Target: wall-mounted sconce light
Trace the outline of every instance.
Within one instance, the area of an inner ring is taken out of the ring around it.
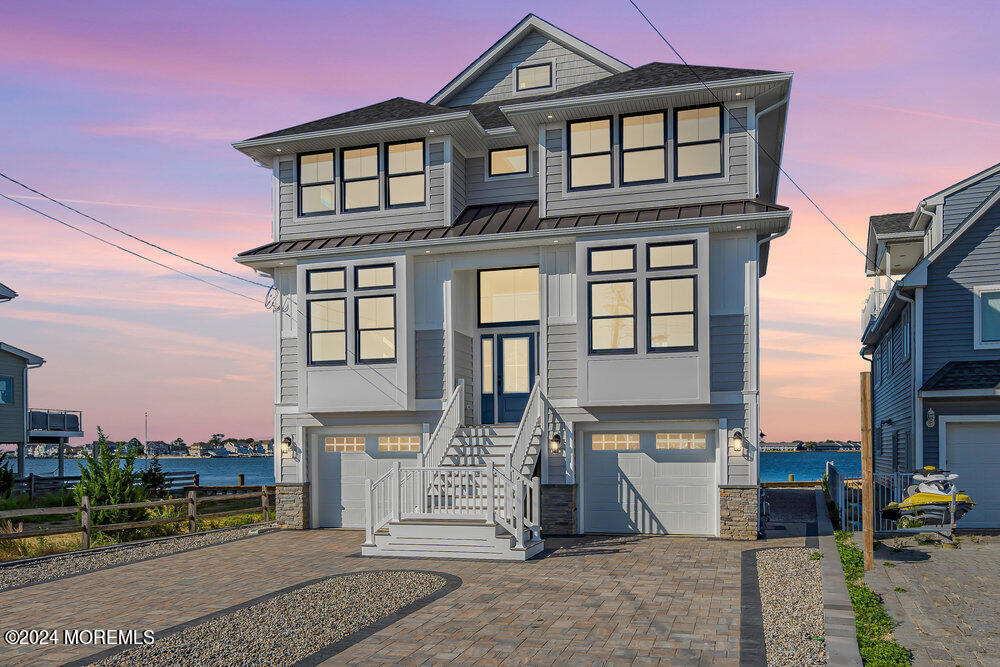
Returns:
[[[936,421],[936,413],[932,408],[928,408],[925,419],[926,426],[929,428],[934,428]]]
[[[738,453],[742,452],[744,448],[744,433],[740,430],[735,430],[732,434],[731,438],[731,442],[733,450]]]
[[[558,432],[552,435],[549,444],[551,454],[559,454],[562,450],[562,437]]]
[[[291,454],[292,450],[292,439],[286,436],[282,439],[281,444],[281,448],[282,454],[287,455]]]

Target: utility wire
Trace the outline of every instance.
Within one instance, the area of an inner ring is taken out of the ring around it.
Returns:
[[[0,171],[1,177],[45,199],[103,226],[139,242],[173,256],[201,267],[240,281],[268,289],[270,286],[205,264],[167,249],[161,246],[145,240],[120,228],[103,221],[23,183]]]
[[[867,258],[867,253],[863,250],[849,237],[847,233],[831,219],[813,198],[808,195],[805,191],[764,147],[760,145],[757,139],[747,128],[727,107],[696,71],[683,57],[671,43],[643,11],[634,0],[628,0],[629,2],[682,63],[686,66],[699,82],[712,96],[717,102],[752,140],[760,151],[777,167],[779,171],[814,208],[860,253]]]

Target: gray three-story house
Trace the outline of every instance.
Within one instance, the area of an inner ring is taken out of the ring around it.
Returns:
[[[961,523],[968,528],[1000,528],[1000,367],[1000,163],[921,200],[915,211],[871,216],[865,270],[875,281],[864,307],[862,319],[862,354],[870,358],[872,371],[873,448],[876,473],[903,472],[928,465],[945,467],[959,474],[959,485],[979,504]]]
[[[426,102],[397,98],[235,143],[236,148],[273,173],[273,241],[238,255],[237,262],[273,276],[275,288],[275,422],[279,517],[288,526],[366,528],[365,553],[524,559],[542,549],[542,533],[660,533],[755,538],[758,529],[758,284],[766,269],[771,240],[787,231],[792,213],[775,202],[791,73],[653,62],[634,68],[530,14]]]

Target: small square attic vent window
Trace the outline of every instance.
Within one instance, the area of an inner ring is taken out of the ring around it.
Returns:
[[[544,63],[546,64],[518,66],[516,70],[516,90],[521,91],[552,87],[552,63]]]

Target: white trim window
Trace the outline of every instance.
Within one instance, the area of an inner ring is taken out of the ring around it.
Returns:
[[[519,92],[553,87],[553,63],[547,62],[543,63],[522,65],[517,67],[515,73],[515,91]]]
[[[911,348],[911,325],[910,308],[905,308],[900,317],[902,353],[902,358],[905,360],[909,359]]]
[[[974,349],[991,349],[1000,348],[1000,284],[974,287]]]

